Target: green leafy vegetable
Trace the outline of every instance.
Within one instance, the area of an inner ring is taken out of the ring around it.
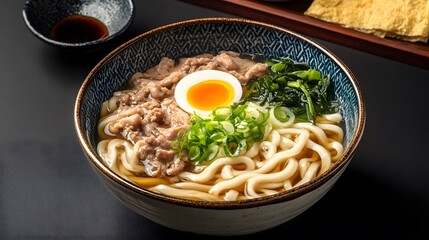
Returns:
[[[257,102],[261,105],[278,105],[287,107],[293,111],[296,121],[309,121],[315,124],[317,115],[328,113],[333,113],[335,104],[329,98],[328,88],[330,83],[330,76],[319,71],[311,68],[306,64],[302,63],[296,63],[289,59],[273,59],[266,62],[270,68],[269,73],[249,82],[247,91],[243,98],[243,101],[252,101]]]

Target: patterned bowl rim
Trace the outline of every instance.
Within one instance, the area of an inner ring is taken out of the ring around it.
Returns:
[[[360,87],[358,81],[348,67],[336,56],[332,52],[316,42],[296,32],[274,25],[258,21],[238,18],[224,18],[212,17],[186,20],[169,24],[150,30],[135,37],[125,42],[109,53],[91,70],[79,89],[74,108],[74,123],[78,138],[83,150],[87,157],[98,172],[126,189],[140,195],[161,201],[184,206],[190,207],[214,209],[237,209],[257,207],[284,202],[297,198],[310,192],[320,187],[347,166],[351,160],[362,137],[365,125],[366,118],[364,102]],[[96,73],[101,68],[114,56],[132,44],[142,39],[149,38],[155,34],[182,26],[195,24],[214,23],[234,23],[254,25],[283,32],[311,44],[330,57],[345,72],[353,87],[358,101],[358,116],[356,130],[351,138],[349,146],[345,149],[342,157],[330,167],[330,169],[316,178],[298,187],[277,194],[245,200],[227,201],[214,201],[190,200],[177,198],[155,193],[132,184],[115,173],[111,169],[104,165],[90,144],[81,127],[80,109],[83,96],[91,80]]]

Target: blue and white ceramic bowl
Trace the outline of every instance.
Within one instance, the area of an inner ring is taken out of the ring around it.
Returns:
[[[132,0],[32,0],[27,0],[22,11],[24,22],[29,29],[35,36],[51,45],[68,50],[75,51],[84,51],[97,49],[105,45],[124,32],[131,24],[135,16],[135,8]],[[103,37],[95,38],[91,38],[88,36],[84,39],[77,42],[73,41],[77,39],[76,36],[69,42],[65,37],[57,39],[53,33],[54,26],[61,21],[72,16],[86,17],[87,19],[78,18],[78,21],[70,22],[61,25],[67,26],[68,33],[73,31],[76,35],[93,34],[99,31],[104,31],[98,27],[104,28],[105,33]],[[95,21],[99,24],[94,26],[94,21],[87,22],[83,20],[88,20],[88,17]]]
[[[363,134],[365,122],[365,110],[360,88],[356,79],[352,73],[337,56],[314,41],[283,28],[251,20],[222,18],[208,18],[184,21],[164,26],[142,34],[123,44],[109,54],[95,66],[84,81],[77,96],[74,112],[77,135],[90,164],[102,181],[118,199],[131,209],[151,220],[167,227],[182,231],[214,235],[239,235],[257,232],[277,226],[288,221],[302,213],[324,196],[346,169],[352,158]],[[103,163],[96,151],[96,127],[101,104],[108,99],[114,91],[122,87],[127,79],[137,71],[143,71],[157,64],[161,58],[167,56],[174,59],[205,53],[217,53],[224,50],[229,50],[243,53],[256,54],[268,57],[281,57],[288,56],[297,61],[306,62],[312,67],[331,75],[335,96],[340,104],[340,110],[343,116],[345,129],[344,154],[327,172],[316,179],[295,189],[280,194],[243,201],[210,202],[178,199],[157,194],[141,188],[118,176]]]

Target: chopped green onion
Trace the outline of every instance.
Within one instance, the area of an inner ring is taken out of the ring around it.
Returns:
[[[284,128],[289,127],[294,123],[295,119],[295,115],[292,111],[292,110],[286,107],[282,106],[277,106],[277,107],[270,109],[270,123],[276,128]]]
[[[215,144],[211,144],[208,149],[207,161],[211,161],[218,155],[219,151],[219,146]]]
[[[282,106],[279,106],[274,108],[274,116],[281,122],[285,122],[289,120],[290,118],[290,117],[286,111],[287,111],[287,108]]]
[[[269,113],[262,108],[250,103],[240,104],[236,103],[228,107],[224,107],[216,109],[207,117],[203,118],[194,114],[191,117],[191,123],[190,128],[187,132],[178,135],[177,139],[171,144],[172,148],[179,152],[180,157],[184,157],[185,152],[190,161],[199,163],[207,161],[211,161],[217,157],[225,156],[232,157],[237,156],[244,151],[256,141],[261,141],[265,134],[265,127],[269,117]]]

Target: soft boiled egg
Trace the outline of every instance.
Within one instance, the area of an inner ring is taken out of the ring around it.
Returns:
[[[209,115],[215,108],[220,107],[227,106],[235,102],[240,101],[242,94],[242,87],[238,79],[229,73],[217,70],[203,70],[194,72],[187,75],[178,82],[175,89],[175,99],[179,106],[185,111],[191,114],[194,113],[201,115]]]

